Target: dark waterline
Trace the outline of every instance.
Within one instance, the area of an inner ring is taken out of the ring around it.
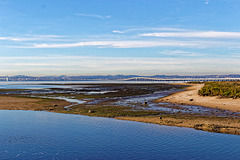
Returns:
[[[220,160],[231,159],[239,159],[240,155],[240,136],[214,133],[212,133],[185,128],[173,127],[118,120],[106,118],[90,117],[78,115],[70,115],[44,112],[30,111],[0,111],[0,159],[185,159],[216,159]]]

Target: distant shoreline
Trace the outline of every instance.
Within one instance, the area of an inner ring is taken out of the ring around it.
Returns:
[[[183,104],[201,106],[205,107],[214,108],[228,110],[236,112],[240,112],[240,99],[225,98],[221,98],[214,96],[213,97],[207,96],[199,96],[198,94],[198,90],[200,90],[203,86],[205,84],[192,84],[188,87],[187,87],[185,91],[183,91],[177,92],[166,97],[161,98],[156,101],[159,102],[164,102],[178,104]]]

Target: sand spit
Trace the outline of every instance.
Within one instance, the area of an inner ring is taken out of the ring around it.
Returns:
[[[194,105],[220,109],[228,110],[236,112],[240,112],[240,99],[224,98],[220,98],[216,96],[213,97],[201,96],[198,95],[198,90],[200,90],[203,86],[205,84],[193,84],[185,89],[187,90],[185,91],[178,92],[163,98],[157,100],[157,102],[164,102],[180,104]]]

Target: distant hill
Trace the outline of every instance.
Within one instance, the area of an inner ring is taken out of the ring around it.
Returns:
[[[92,80],[90,81],[109,80],[123,80],[131,78],[139,77],[152,78],[173,79],[176,78],[240,78],[240,75],[238,74],[230,74],[228,75],[210,75],[192,76],[188,76],[170,75],[159,75],[149,76],[131,75],[103,75],[85,76],[69,76],[65,75],[57,76],[44,76],[38,77],[22,75],[10,76],[9,77],[5,76],[0,76],[0,81],[43,81],[87,81]]]

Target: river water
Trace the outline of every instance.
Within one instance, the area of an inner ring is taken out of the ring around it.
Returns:
[[[239,159],[240,155],[240,136],[214,133],[199,131],[193,129],[165,126],[135,122],[117,120],[106,118],[90,117],[78,115],[71,115],[34,111],[0,111],[0,159],[177,159],[181,160],[192,159],[216,159],[221,160],[232,159]]]

